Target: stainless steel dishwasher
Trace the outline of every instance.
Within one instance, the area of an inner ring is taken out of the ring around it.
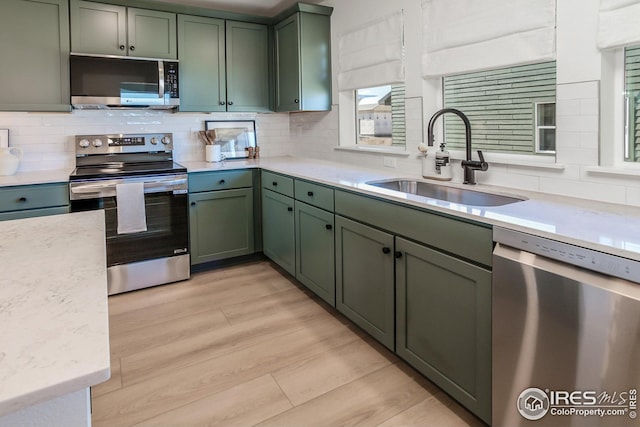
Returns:
[[[492,346],[492,426],[639,426],[637,394],[640,387],[640,276],[640,262],[568,244],[502,228],[494,228],[494,239],[496,243],[493,257]]]

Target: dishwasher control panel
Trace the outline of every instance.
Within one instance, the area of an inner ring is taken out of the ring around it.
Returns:
[[[494,227],[494,241],[520,250],[532,253],[601,273],[631,281],[640,284],[640,261],[634,260],[581,247],[513,230]]]

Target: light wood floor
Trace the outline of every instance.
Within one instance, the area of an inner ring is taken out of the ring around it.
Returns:
[[[481,422],[429,382],[335,311],[265,261],[195,274],[189,281],[114,296],[109,299],[111,343],[111,380],[92,388],[93,422],[94,427],[143,426],[297,426],[483,426]]]

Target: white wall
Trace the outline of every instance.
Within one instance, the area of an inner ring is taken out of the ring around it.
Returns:
[[[480,183],[511,187],[582,198],[640,206],[640,171],[634,175],[613,175],[594,172],[593,167],[599,165],[602,154],[610,152],[615,141],[608,128],[606,134],[600,133],[600,91],[602,86],[607,87],[608,82],[602,83],[603,58],[596,46],[597,16],[599,0],[557,0],[557,160],[564,168],[543,168],[492,163],[488,172],[479,172],[475,175]],[[397,174],[418,174],[420,170],[416,147],[426,133],[424,129],[431,115],[442,106],[439,81],[422,80],[420,76],[421,38],[421,0],[402,0],[391,2],[384,0],[326,0],[323,4],[334,7],[332,18],[333,77],[339,72],[336,51],[338,35],[379,17],[402,8],[405,12],[406,57],[407,61],[406,79],[408,104],[407,113],[410,118],[407,123],[408,137],[407,150],[412,154],[407,158],[398,158]],[[339,111],[338,94],[334,77],[333,111],[329,113],[300,113],[291,115],[291,135],[295,142],[292,147],[295,155],[334,160],[347,163],[382,168],[383,160],[381,155],[336,151],[340,136],[338,123]],[[454,181],[462,182],[462,170],[454,163]],[[603,115],[611,114],[608,110],[602,110]],[[491,154],[487,158],[491,164]]]
[[[166,112],[135,110],[110,110],[108,111],[74,111],[70,113],[36,113],[0,112],[0,129],[9,129],[10,145],[19,147],[25,152],[18,171],[28,171],[62,169],[72,170],[75,166],[74,136],[88,134],[173,132],[174,136],[174,156],[177,161],[204,160],[204,145],[197,139],[196,131],[204,129],[204,121],[209,120],[256,120],[256,134],[263,158],[290,154],[289,117],[285,114],[222,114],[173,113]]]

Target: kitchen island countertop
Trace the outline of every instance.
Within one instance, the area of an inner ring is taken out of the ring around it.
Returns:
[[[0,264],[2,273],[0,277],[0,383],[0,417],[54,398],[78,391],[107,380],[110,375],[110,367],[104,215],[102,210],[0,222]]]

